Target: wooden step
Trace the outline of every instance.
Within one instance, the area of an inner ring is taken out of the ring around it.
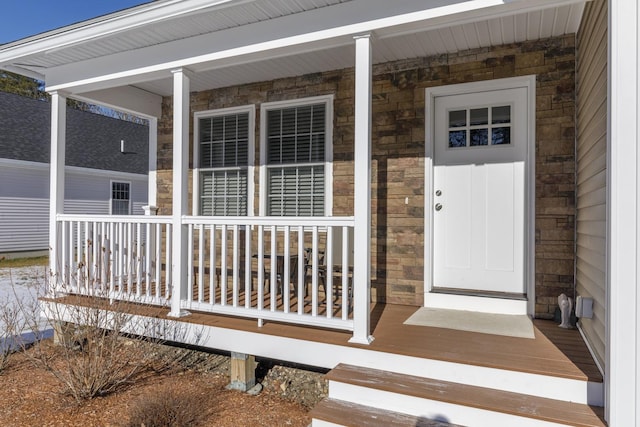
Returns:
[[[387,427],[391,426],[396,427],[414,427],[418,426],[423,427],[455,427],[454,425],[444,422],[429,420],[422,417],[403,414],[396,412],[383,410],[353,403],[330,398],[326,398],[316,405],[310,413],[313,420],[312,426],[329,425],[334,425],[352,427]]]
[[[424,411],[427,406],[425,402],[439,402],[438,410],[442,413],[443,408],[449,410],[454,407],[477,410],[479,414],[494,413],[557,424],[588,427],[606,425],[603,420],[603,409],[586,405],[480,387],[461,384],[343,364],[336,367],[325,376],[329,381],[329,398],[348,400],[359,404],[378,407],[410,414],[417,411]],[[445,419],[462,424],[469,424],[451,417],[444,413]],[[455,415],[464,418],[463,411],[459,411]],[[401,407],[404,401],[408,402],[406,408]],[[412,415],[429,414],[426,412],[419,412]],[[407,397],[405,400],[397,396]]]

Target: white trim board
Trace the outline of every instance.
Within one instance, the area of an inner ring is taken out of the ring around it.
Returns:
[[[640,197],[640,182],[638,177],[640,169],[640,130],[637,123],[640,112],[640,7],[637,1],[619,0],[608,0],[609,10],[608,34],[609,38],[608,61],[607,197],[607,306],[605,380],[606,384],[606,410],[605,417],[611,426],[625,426],[640,425],[640,364],[640,293],[638,289],[638,281],[640,258],[640,212],[638,204]]]

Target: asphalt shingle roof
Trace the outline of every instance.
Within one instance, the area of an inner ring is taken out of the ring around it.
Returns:
[[[149,131],[148,126],[87,112],[67,108],[66,147],[66,165],[71,166],[144,174],[148,174],[148,141]],[[50,158],[51,103],[35,100],[10,93],[0,92],[0,158],[48,163]],[[120,150],[120,140],[125,140],[125,155]]]

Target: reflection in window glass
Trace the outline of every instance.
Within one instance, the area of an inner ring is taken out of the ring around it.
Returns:
[[[510,123],[511,107],[507,105],[507,106],[492,107],[492,124]]]
[[[488,145],[488,129],[473,129],[469,132],[471,133],[470,138],[470,146],[483,146]]]
[[[484,125],[488,124],[488,108],[482,108],[478,109],[470,109],[470,124],[473,126],[480,125]]]
[[[448,147],[452,148],[475,147],[507,145],[511,145],[511,129],[512,125],[510,105],[501,105],[497,106],[491,106],[449,111],[449,126]]]
[[[452,128],[458,127],[462,127],[466,126],[466,110],[457,110],[455,111],[450,111],[449,114],[449,127]]]
[[[450,131],[449,134],[449,147],[452,148],[466,147],[466,131],[462,130],[463,131]]]
[[[510,136],[510,127],[501,127],[497,128],[492,128],[492,145],[505,145],[511,143]]]

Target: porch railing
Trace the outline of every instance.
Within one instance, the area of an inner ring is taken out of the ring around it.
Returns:
[[[181,308],[192,309],[278,321],[353,330],[352,313],[352,259],[349,255],[353,249],[352,235],[353,219],[336,217],[312,218],[245,217],[208,218],[203,217],[187,217],[184,221],[188,228],[188,289]]]
[[[59,215],[57,220],[58,248],[54,279],[58,290],[77,294],[106,296],[110,298],[160,304],[165,303],[171,291],[171,274],[170,267],[172,263],[171,246],[165,243],[171,241],[172,228],[169,217],[159,216],[117,216]]]
[[[171,216],[109,216],[59,215],[57,223],[58,243],[56,266],[57,284],[67,292],[89,295],[107,295],[111,298],[168,305],[172,292],[179,292],[181,309],[203,311],[257,319],[260,324],[265,320],[349,330],[353,330],[353,231],[354,221],[352,217],[292,218],[268,217],[183,217],[181,233],[186,233],[188,241],[186,257],[186,282],[172,286],[172,271],[179,263],[171,251],[172,231]]]

